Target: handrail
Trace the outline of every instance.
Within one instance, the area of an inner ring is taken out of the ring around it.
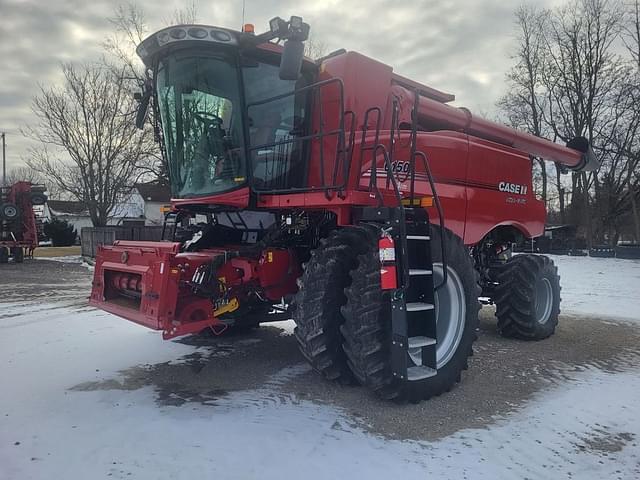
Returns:
[[[380,124],[381,115],[382,115],[380,107],[371,107],[366,110],[362,130],[360,145],[360,153],[358,169],[358,175],[361,176],[364,160],[364,150],[372,150],[371,171],[369,185],[369,191],[373,189],[373,185],[376,184],[377,178],[376,172],[377,164],[376,153],[379,142]],[[375,135],[373,144],[369,147],[365,147],[366,136],[368,132],[369,115],[373,112],[377,113],[375,128]],[[358,179],[358,189],[359,187],[359,177]]]
[[[412,160],[415,166],[415,157],[419,156],[422,158],[425,170],[431,189],[439,217],[439,221],[441,230],[440,241],[442,254],[443,274],[443,279],[441,283],[433,288],[436,291],[446,284],[448,279],[448,273],[446,251],[446,246],[444,238],[445,222],[444,215],[439,196],[437,192],[427,157],[422,151],[415,151]]]
[[[416,164],[415,159],[418,155],[422,158],[425,171],[427,176],[438,213],[440,226],[442,232],[440,236],[443,270],[443,279],[441,283],[433,288],[436,291],[445,285],[448,279],[448,274],[446,250],[446,245],[444,240],[445,220],[443,211],[439,196],[437,192],[428,160],[423,151],[417,151],[417,126],[419,102],[419,93],[416,89],[414,92],[414,101],[412,113],[411,145],[410,162],[410,172],[411,176],[410,187],[410,204],[413,205],[415,193],[415,174]]]
[[[400,289],[404,292],[409,285],[410,280],[407,249],[406,220],[405,209],[403,204],[401,195],[396,178],[393,174],[391,160],[386,148],[383,144],[378,144],[374,150],[376,153],[379,149],[382,150],[385,164],[385,169],[387,173],[387,182],[391,182],[398,204],[398,208],[400,212],[399,227],[400,242],[402,247],[402,253],[401,257],[402,261],[402,271],[403,279]],[[382,206],[382,198],[376,183],[376,190],[379,201],[379,206]]]
[[[355,114],[351,112],[344,112],[344,85],[342,80],[338,78],[332,78],[308,85],[301,88],[247,104],[246,108],[247,112],[252,108],[305,92],[317,90],[319,103],[319,128],[318,132],[254,146],[250,144],[248,148],[248,153],[269,147],[279,147],[300,142],[307,142],[314,140],[320,140],[319,146],[320,150],[320,177],[323,185],[316,187],[305,186],[301,187],[273,188],[260,188],[252,181],[251,189],[258,194],[273,193],[286,193],[324,191],[328,199],[331,197],[330,191],[345,192],[348,182],[350,164],[348,156],[354,146],[351,140],[354,136]],[[339,126],[329,131],[324,131],[324,121],[322,109],[322,88],[331,84],[337,84],[339,92]],[[325,183],[325,167],[324,163],[325,147],[323,139],[332,136],[337,136],[335,158],[330,186]],[[347,149],[345,129],[345,117],[349,114],[353,115],[351,122],[350,144]],[[344,177],[339,184],[337,180],[340,162],[342,162],[342,168]],[[251,166],[251,159],[247,160]]]
[[[352,110],[344,112],[344,116],[351,115],[350,130],[348,147],[345,146],[347,155],[343,164],[343,177],[347,183],[351,166],[351,163],[353,155],[353,150],[355,142],[355,134],[356,114]],[[344,189],[340,191],[339,190],[338,194],[340,198],[345,198]],[[336,182],[335,175],[333,181]],[[337,161],[336,164],[337,167]]]

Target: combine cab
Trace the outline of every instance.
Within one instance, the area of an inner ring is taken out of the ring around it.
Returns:
[[[136,50],[149,70],[137,121],[143,127],[148,106],[152,104],[173,192],[172,211],[167,215],[162,242],[121,242],[99,249],[90,304],[163,333],[164,339],[208,329],[219,335],[229,328],[292,317],[301,353],[326,379],[361,383],[387,399],[418,401],[450,390],[467,367],[478,324],[479,299],[496,304],[497,325],[504,336],[541,340],[554,332],[559,315],[559,279],[553,263],[546,257],[527,255],[511,256],[511,244],[519,237],[533,238],[544,232],[545,208],[533,193],[531,171],[534,155],[580,171],[598,166],[587,142],[581,137],[564,146],[474,117],[469,111],[447,105],[455,97],[395,74],[391,67],[354,52],[339,51],[315,63],[301,56],[309,28],[298,16],[288,22],[276,17],[263,35],[204,25],[171,26],[147,38]]]
[[[44,205],[47,199],[44,193],[46,189],[43,185],[35,185],[28,182],[18,182],[8,187],[0,187],[0,263],[7,263],[11,256],[16,263],[23,262],[25,254],[33,251],[38,246],[38,229],[33,207]]]

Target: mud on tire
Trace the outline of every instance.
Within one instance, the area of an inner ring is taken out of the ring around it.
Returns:
[[[560,278],[557,273],[557,269],[552,260],[545,256],[526,254],[522,254],[512,258],[501,268],[497,276],[498,283],[493,300],[496,305],[496,316],[498,320],[498,328],[502,336],[527,340],[540,340],[548,337],[553,334],[558,323],[558,316],[560,312]]]
[[[346,357],[342,349],[343,339],[339,329],[344,320],[340,309],[346,302],[344,290],[351,282],[350,271],[357,266],[357,256],[364,251],[365,230],[355,227],[349,227],[334,231],[326,238],[321,240],[318,248],[311,252],[311,257],[304,268],[304,272],[299,282],[299,290],[294,299],[293,318],[296,324],[295,335],[301,352],[315,370],[321,373],[325,378],[349,384],[353,382],[353,377],[347,365]]]
[[[468,368],[468,357],[472,355],[472,345],[477,337],[480,286],[477,275],[468,250],[458,236],[444,229],[448,268],[455,271],[464,288],[465,306],[464,323],[460,340],[455,352],[446,363],[438,368],[437,375],[420,381],[402,382],[393,377],[390,361],[391,331],[391,318],[388,309],[388,294],[383,295],[380,284],[380,265],[377,248],[377,233],[370,232],[367,251],[358,257],[358,268],[352,272],[353,283],[346,289],[347,304],[341,309],[346,320],[341,330],[345,339],[343,349],[348,356],[349,366],[358,380],[384,399],[417,402],[449,391],[461,378],[461,371]],[[431,225],[432,263],[442,265],[440,242],[441,229]]]

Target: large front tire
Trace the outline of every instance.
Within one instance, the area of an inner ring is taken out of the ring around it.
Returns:
[[[497,276],[498,283],[493,300],[496,305],[496,316],[498,320],[498,328],[502,336],[527,340],[539,340],[547,338],[555,332],[560,311],[560,278],[557,273],[557,269],[552,260],[545,256],[528,254],[515,255],[501,268]]]
[[[448,339],[436,353],[438,367],[436,375],[419,381],[402,381],[393,376],[391,365],[391,318],[380,286],[380,264],[377,248],[377,235],[371,233],[367,252],[359,256],[358,268],[352,273],[353,281],[346,291],[348,301],[342,310],[345,320],[342,330],[345,341],[343,348],[349,359],[349,365],[358,380],[383,398],[415,402],[433,397],[448,391],[461,379],[461,372],[468,368],[468,359],[472,354],[472,345],[477,337],[480,286],[478,284],[478,276],[468,251],[461,239],[450,231],[431,226],[431,239],[434,280],[437,285],[442,278],[443,267],[440,238],[443,234],[447,255],[448,283],[436,293],[436,311],[438,336],[440,337],[445,316],[454,315],[446,319],[457,322],[443,337]]]
[[[314,369],[323,375],[326,379],[348,384],[353,382],[353,376],[348,366],[342,347],[343,338],[340,332],[340,327],[344,321],[340,308],[346,303],[345,289],[351,282],[350,271],[356,267],[357,254],[363,251],[364,230],[357,228],[344,228],[332,232],[326,239],[322,239],[318,248],[312,252],[299,283],[299,290],[295,297],[293,318],[296,324],[295,335],[301,352]]]

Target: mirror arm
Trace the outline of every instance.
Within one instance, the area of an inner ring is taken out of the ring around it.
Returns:
[[[138,110],[136,116],[135,124],[138,129],[143,130],[145,121],[150,100],[153,93],[153,85],[151,80],[147,79],[144,83],[142,90],[142,92],[137,92],[134,94],[134,98],[139,101],[139,105]]]

